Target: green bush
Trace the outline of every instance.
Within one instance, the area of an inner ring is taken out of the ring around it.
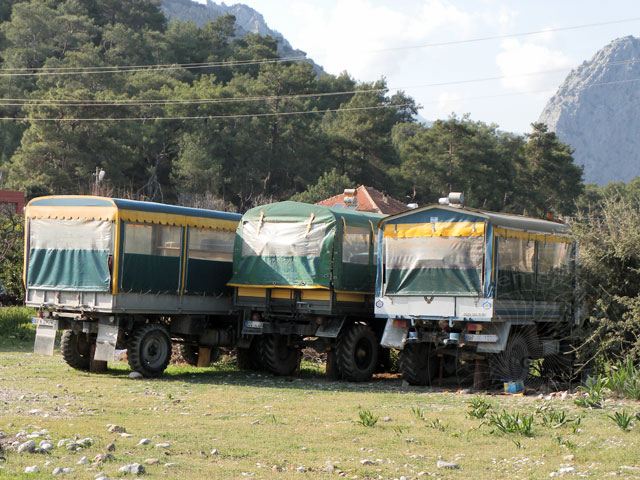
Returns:
[[[14,306],[16,307],[10,307],[0,308],[0,336],[7,336],[12,335],[21,338],[29,338],[33,333],[35,328],[31,323],[31,318],[35,313],[33,309],[26,307]]]
[[[580,285],[585,295],[586,319],[582,333],[582,344],[578,352],[580,360],[591,368],[598,365],[605,367],[617,361],[628,358],[637,365],[640,360],[640,209],[637,201],[625,199],[605,199],[595,211],[580,214],[572,224],[573,234],[579,246],[579,267]],[[605,368],[597,368],[601,374]]]
[[[23,300],[24,292],[22,284],[24,223],[22,215],[15,215],[9,214],[0,204],[0,300],[5,304],[9,303],[14,304]]]

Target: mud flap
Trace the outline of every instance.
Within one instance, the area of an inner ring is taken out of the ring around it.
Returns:
[[[37,324],[36,334],[34,348],[34,353],[52,356],[55,342],[56,334],[58,327],[58,321],[54,320],[37,318],[38,319],[32,319],[32,322]]]
[[[478,343],[477,352],[480,353],[499,353],[505,350],[511,326],[511,322],[493,322],[484,324],[482,333],[486,335],[494,335],[498,337],[496,342]]]
[[[98,333],[96,341],[95,355],[92,360],[99,361],[113,362],[115,358],[115,349],[119,330],[117,325],[111,325],[100,323],[98,329]],[[113,317],[111,317],[110,321],[113,321]]]
[[[344,319],[340,319],[327,322],[320,326],[316,331],[315,336],[319,337],[328,338],[336,338],[340,332],[344,323]]]
[[[381,346],[389,348],[403,349],[405,344],[409,329],[409,327],[403,327],[394,325],[394,319],[388,319],[384,331],[381,341]]]

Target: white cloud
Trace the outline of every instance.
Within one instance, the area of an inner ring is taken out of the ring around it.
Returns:
[[[474,21],[474,17],[470,12],[464,11],[444,0],[428,0],[422,7],[421,15],[412,21],[412,27],[424,37],[429,35],[439,28],[446,27],[450,36],[457,37],[465,36],[471,30]]]
[[[293,45],[304,50],[330,73],[338,73],[346,69],[359,80],[374,80],[384,76],[390,77],[406,64],[406,57],[419,52],[424,59],[430,55],[426,50],[403,49],[434,42],[434,33],[442,31],[442,35],[437,39],[465,38],[475,22],[473,15],[462,10],[445,0],[432,0],[381,5],[373,0],[336,0],[334,4],[326,3],[321,8],[309,1],[298,1],[290,5],[291,12],[303,24],[299,26],[297,38],[286,35]]]
[[[452,92],[441,92],[437,98],[437,104],[434,106],[430,105],[426,105],[422,115],[432,119],[443,119],[448,117],[459,109],[462,98],[460,94]]]
[[[573,64],[572,60],[560,51],[534,42],[523,42],[517,39],[508,39],[502,41],[500,45],[501,50],[496,57],[496,63],[504,77],[502,84],[506,87],[525,92],[539,89],[546,85],[548,76],[543,73],[550,70],[567,69]],[[546,35],[543,40],[550,41],[550,36]]]
[[[483,13],[482,17],[485,24],[493,27],[497,27],[503,30],[506,28],[512,28],[515,24],[517,13],[516,11],[504,5],[494,5],[493,7]]]

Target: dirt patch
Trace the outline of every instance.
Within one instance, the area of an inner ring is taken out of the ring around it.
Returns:
[[[23,391],[4,387],[0,387],[0,402],[8,403],[11,401],[17,401],[21,395],[25,395],[28,393]]]
[[[2,453],[8,449],[14,442],[19,441],[19,438],[15,435],[8,435],[0,439],[0,453]]]

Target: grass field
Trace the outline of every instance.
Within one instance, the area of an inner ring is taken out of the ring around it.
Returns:
[[[74,468],[64,478],[94,478],[101,472],[109,478],[135,478],[118,470],[137,461],[147,469],[139,478],[334,478],[492,478],[548,478],[552,476],[586,476],[600,479],[614,474],[629,478],[640,477],[640,421],[635,417],[633,427],[625,432],[609,417],[624,411],[634,416],[640,409],[638,401],[607,400],[602,409],[592,410],[577,407],[571,396],[549,400],[535,396],[473,395],[402,386],[400,378],[377,378],[363,384],[326,381],[312,364],[303,366],[300,378],[277,378],[270,375],[237,371],[228,361],[206,369],[171,366],[161,379],[130,379],[127,363],[115,361],[104,375],[74,371],[64,363],[58,351],[52,358],[30,354],[31,343],[25,340],[0,338],[0,429],[4,434],[0,478],[50,478],[54,468]],[[9,446],[13,442],[24,443],[36,431],[36,444],[48,437],[55,446],[49,453],[19,453]],[[88,438],[94,442],[75,452],[58,445],[59,440]],[[107,431],[110,424],[124,427],[129,437]],[[109,453],[114,458],[91,465],[96,455]],[[437,461],[454,462],[458,468],[448,469]],[[23,473],[28,466],[37,466],[40,473]],[[149,445],[137,445],[143,437],[152,440]],[[85,455],[90,463],[77,464]]]

